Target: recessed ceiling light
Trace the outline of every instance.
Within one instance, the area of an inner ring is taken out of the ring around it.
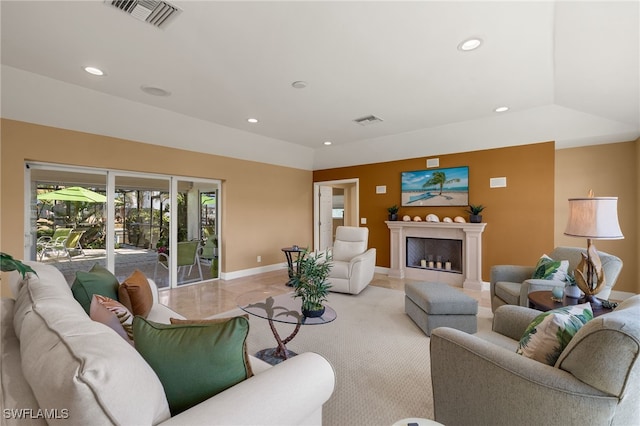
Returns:
[[[104,76],[105,73],[100,69],[95,67],[87,66],[88,67],[84,67],[84,69],[87,73],[98,76]]]
[[[142,87],[141,85],[141,90],[146,93],[153,96],[158,96],[162,97],[169,96],[171,93],[161,88],[153,86],[149,86],[143,85]]]
[[[322,143],[327,146],[332,145],[332,142],[330,141],[326,141]]]
[[[478,38],[472,38],[466,40],[462,42],[458,45],[458,49],[462,51],[471,51],[476,49],[480,47],[482,43],[482,40]]]
[[[498,113],[505,112],[509,110],[509,107],[503,106],[493,109],[495,110],[494,111]]]
[[[253,124],[258,123],[258,119],[254,118],[248,118],[247,120],[248,122]]]
[[[302,89],[307,87],[307,82],[303,81],[294,81],[291,85],[293,86],[291,87],[298,89]]]

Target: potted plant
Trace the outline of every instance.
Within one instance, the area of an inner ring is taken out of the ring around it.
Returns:
[[[314,254],[309,254],[307,248],[297,257],[295,271],[290,271],[292,276],[290,283],[294,288],[294,298],[302,298],[302,314],[306,317],[318,317],[322,315],[325,309],[323,305],[330,288],[331,287],[327,280],[330,271],[332,266],[331,262],[332,257],[329,252]]]
[[[388,216],[388,220],[391,221],[396,221],[398,218],[398,214],[397,214],[399,209],[397,205],[393,205],[393,206],[387,208],[389,214]]]
[[[10,255],[0,251],[0,270],[3,271],[8,272],[16,270],[21,274],[24,279],[27,272],[31,272],[37,275],[37,273],[29,266],[24,264],[19,260],[15,259]]]
[[[482,221],[482,215],[480,214],[485,208],[484,206],[480,205],[475,205],[471,204],[467,210],[465,210],[469,215],[469,221],[472,223],[481,223]]]

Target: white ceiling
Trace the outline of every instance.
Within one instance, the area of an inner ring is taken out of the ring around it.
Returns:
[[[142,22],[102,1],[1,1],[2,117],[16,119],[180,148],[309,169],[316,169],[556,140],[557,148],[632,140],[640,136],[640,1],[467,1],[381,1],[288,1],[174,1],[182,12],[162,30]],[[485,43],[476,51],[460,52],[456,45],[472,36],[481,38]],[[153,97],[139,90],[143,84],[170,90],[171,97]],[[365,127],[352,120],[372,113],[385,121]],[[87,65],[101,67],[108,75],[93,77],[82,70]],[[309,83],[305,89],[293,89],[290,84],[300,79]],[[505,105],[511,109],[498,115],[494,108]],[[247,123],[248,116],[260,119],[258,124]]]

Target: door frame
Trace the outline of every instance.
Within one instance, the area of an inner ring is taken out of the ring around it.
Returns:
[[[320,209],[319,188],[322,186],[330,186],[328,187],[342,186],[346,184],[353,184],[355,188],[355,195],[353,205],[355,209],[356,225],[354,226],[359,226],[359,178],[351,178],[347,179],[317,182],[314,182],[313,193],[314,206],[313,219],[314,242],[313,244],[315,252],[319,249],[320,223]],[[345,204],[345,210],[348,208]]]

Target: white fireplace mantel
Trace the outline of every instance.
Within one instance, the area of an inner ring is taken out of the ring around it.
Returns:
[[[486,223],[464,223],[393,221],[385,221],[390,231],[390,247],[391,257],[389,277],[396,278],[405,278],[447,283],[452,285],[477,290],[482,290],[482,236]],[[462,241],[462,256],[463,266],[462,274],[438,270],[414,268],[406,267],[406,237],[452,239]]]

